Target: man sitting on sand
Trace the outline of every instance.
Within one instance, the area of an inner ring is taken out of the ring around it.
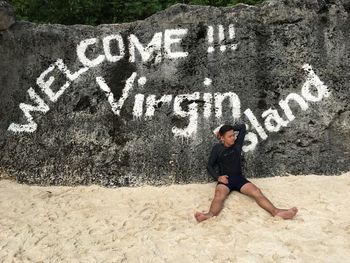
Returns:
[[[212,201],[209,212],[205,213],[201,212],[196,212],[194,215],[195,219],[199,222],[218,215],[223,206],[224,201],[230,193],[234,190],[254,198],[258,205],[267,211],[273,216],[281,217],[284,219],[290,219],[294,217],[298,210],[296,207],[285,209],[276,208],[263,194],[261,190],[254,184],[242,176],[241,165],[241,153],[246,132],[246,128],[245,124],[235,124],[234,126],[226,124],[218,127],[214,132],[218,139],[221,139],[221,142],[215,144],[212,149],[208,161],[207,170],[214,179],[218,181],[216,185],[214,198]],[[234,131],[238,131],[239,133],[236,140],[236,138]],[[218,170],[214,169],[218,165]]]

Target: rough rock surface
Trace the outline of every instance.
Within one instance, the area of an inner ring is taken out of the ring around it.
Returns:
[[[285,0],[281,1],[268,1],[256,6],[240,5],[224,8],[177,4],[144,20],[130,23],[93,26],[81,25],[36,24],[18,21],[6,30],[0,31],[0,168],[24,184],[61,185],[98,184],[106,186],[135,186],[145,184],[159,185],[173,183],[206,182],[212,180],[206,169],[207,159],[212,145],[217,142],[211,131],[222,123],[246,123],[248,128],[243,155],[243,171],[246,178],[293,174],[319,174],[336,175],[350,170],[350,1]]]
[[[8,29],[10,26],[14,24],[16,19],[15,16],[15,12],[13,7],[6,2],[4,1],[0,1],[0,31]]]

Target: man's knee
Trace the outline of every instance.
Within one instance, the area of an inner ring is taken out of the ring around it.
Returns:
[[[255,187],[252,191],[252,194],[254,198],[264,197],[263,196],[263,194],[260,188],[259,187]]]
[[[229,190],[225,191],[224,189],[220,188],[216,188],[215,193],[215,194],[214,198],[218,200],[223,200],[225,199],[227,195]]]

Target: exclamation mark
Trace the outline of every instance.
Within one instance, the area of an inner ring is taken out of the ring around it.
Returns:
[[[219,43],[221,44],[220,47],[221,52],[224,52],[226,49],[226,45],[222,44],[224,41],[225,40],[224,29],[223,25],[218,25],[218,29],[219,33],[218,31]]]
[[[229,39],[234,39],[235,37],[235,29],[233,24],[230,24],[229,27]],[[238,45],[239,44],[231,44],[231,48],[232,50],[236,50]]]
[[[213,26],[208,26],[207,36],[209,45],[207,52],[208,50],[208,53],[212,53],[214,50],[213,44],[214,40],[214,30]]]

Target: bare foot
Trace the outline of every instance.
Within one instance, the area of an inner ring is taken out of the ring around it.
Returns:
[[[210,212],[206,213],[200,212],[196,212],[194,215],[195,219],[199,222],[203,221],[213,216]]]
[[[278,216],[283,218],[284,219],[291,219],[295,216],[298,211],[299,210],[295,207],[288,209],[278,209],[278,211],[275,215],[275,217]]]

